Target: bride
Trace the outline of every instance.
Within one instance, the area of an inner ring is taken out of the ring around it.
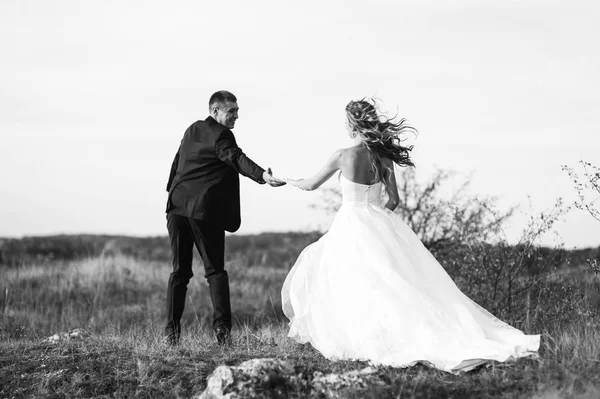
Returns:
[[[411,229],[393,212],[399,201],[393,165],[414,166],[408,154],[412,148],[401,146],[400,135],[413,129],[403,119],[398,122],[379,114],[374,103],[366,100],[350,101],[346,108],[346,128],[355,145],[335,152],[320,171],[310,179],[287,179],[288,183],[304,190],[315,190],[338,171],[343,202],[329,230],[321,239],[305,248],[286,278],[282,290],[282,304],[284,313],[290,321],[289,337],[301,343],[309,342],[327,358],[333,360],[347,359],[366,360],[376,365],[406,367],[421,362],[448,372],[466,371],[489,361],[506,361],[531,355],[539,348],[540,336],[525,334],[498,319],[464,295]]]

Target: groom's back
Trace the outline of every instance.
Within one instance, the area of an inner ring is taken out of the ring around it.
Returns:
[[[201,180],[206,184],[206,180],[221,180],[223,173],[228,172],[230,168],[218,159],[215,150],[215,143],[219,136],[226,128],[218,123],[211,123],[208,121],[197,121],[190,126],[186,131],[183,136],[179,150],[179,159],[175,178],[174,185],[183,186],[187,194],[191,194],[190,190],[198,191],[198,184],[185,184],[191,180]]]
[[[228,169],[218,158],[215,151],[215,142],[225,128],[221,125],[217,124],[211,124],[205,121],[197,121],[186,130],[182,139],[179,151],[179,161],[177,169],[177,175],[179,178],[179,183],[189,180],[213,175],[214,172]]]
[[[218,138],[227,128],[210,118],[204,121],[197,121],[188,128],[184,134],[179,148],[176,169],[173,179],[168,189],[169,193],[167,212],[171,212],[179,215],[206,220],[214,218],[224,213],[232,215],[234,225],[238,223],[239,207],[239,177],[236,171],[218,158],[215,148],[215,144]]]

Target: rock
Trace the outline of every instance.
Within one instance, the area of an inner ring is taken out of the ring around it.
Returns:
[[[195,399],[211,399],[224,398],[228,399],[251,398],[273,398],[306,397],[310,392],[310,397],[332,398],[344,398],[349,390],[360,390],[388,384],[375,367],[368,367],[339,374],[315,372],[312,379],[309,383],[301,375],[296,375],[292,366],[284,361],[270,358],[254,359],[242,363],[238,366],[218,366],[208,378],[206,390]]]
[[[353,389],[362,389],[378,385],[386,385],[386,383],[380,376],[377,369],[373,367],[367,367],[360,370],[355,370],[339,374],[332,373],[324,375],[320,372],[315,372],[311,382],[312,390],[327,398],[340,398],[344,397],[344,389],[350,388]]]
[[[61,341],[75,339],[83,339],[89,337],[90,333],[82,329],[77,328],[66,332],[58,333],[44,339],[43,342],[54,343]]]
[[[262,359],[252,359],[244,362],[237,366],[230,366],[222,365],[216,368],[207,381],[207,388],[197,399],[208,399],[225,398],[229,399],[248,398],[287,398],[292,390],[296,392],[302,389],[303,380],[295,375],[293,368],[286,362],[278,359],[264,358]]]

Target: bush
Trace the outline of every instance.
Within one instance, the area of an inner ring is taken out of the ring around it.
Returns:
[[[600,210],[596,207],[596,202],[600,197],[600,168],[586,161],[580,160],[580,164],[583,170],[582,177],[573,169],[563,164],[562,169],[567,172],[573,183],[578,195],[578,199],[574,204],[576,208],[587,211],[596,220],[600,221]],[[595,258],[591,257],[586,260],[588,270],[595,274],[600,274],[600,257],[596,256]]]
[[[563,165],[562,170],[566,171],[574,184],[574,187],[578,195],[578,199],[574,204],[578,209],[587,211],[591,216],[600,222],[600,209],[597,208],[596,202],[600,197],[600,168],[586,161],[580,160],[579,164],[580,164],[583,171],[581,176],[573,168]]]
[[[540,239],[552,229],[554,223],[562,217],[568,210],[559,198],[552,210],[530,216],[527,226],[523,230],[516,244],[509,243],[500,226],[498,233],[491,241],[483,240],[461,246],[450,254],[441,258],[441,263],[453,277],[463,292],[498,317],[514,325],[527,328],[533,325],[539,325],[538,320],[531,318],[532,314],[540,314],[535,310],[545,306],[544,297],[537,294],[548,282],[550,276],[568,262],[568,252],[558,245],[553,248],[539,246]]]

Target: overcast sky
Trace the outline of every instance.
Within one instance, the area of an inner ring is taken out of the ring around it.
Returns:
[[[349,100],[375,95],[383,100],[384,109],[407,118],[419,129],[413,153],[419,179],[427,180],[437,167],[473,175],[472,193],[500,196],[500,206],[518,205],[527,212],[529,195],[535,211],[547,210],[558,196],[572,202],[576,195],[561,164],[576,165],[581,158],[600,165],[599,114],[600,97],[599,4],[592,1],[302,1],[70,1],[1,0],[0,5],[0,182],[0,237],[83,232],[165,236],[165,187],[171,163],[185,129],[195,121],[207,117],[207,100],[214,91],[227,88],[239,98],[240,116],[234,132],[244,152],[264,168],[271,166],[277,176],[302,177],[312,176],[335,149],[351,145],[344,128],[344,107]],[[309,207],[320,200],[321,192],[300,192],[292,187],[270,188],[242,178],[242,233],[312,229],[327,223],[327,217]],[[568,246],[600,246],[600,224],[581,211],[574,210],[556,228]],[[516,231],[526,218],[518,214],[511,226]]]

